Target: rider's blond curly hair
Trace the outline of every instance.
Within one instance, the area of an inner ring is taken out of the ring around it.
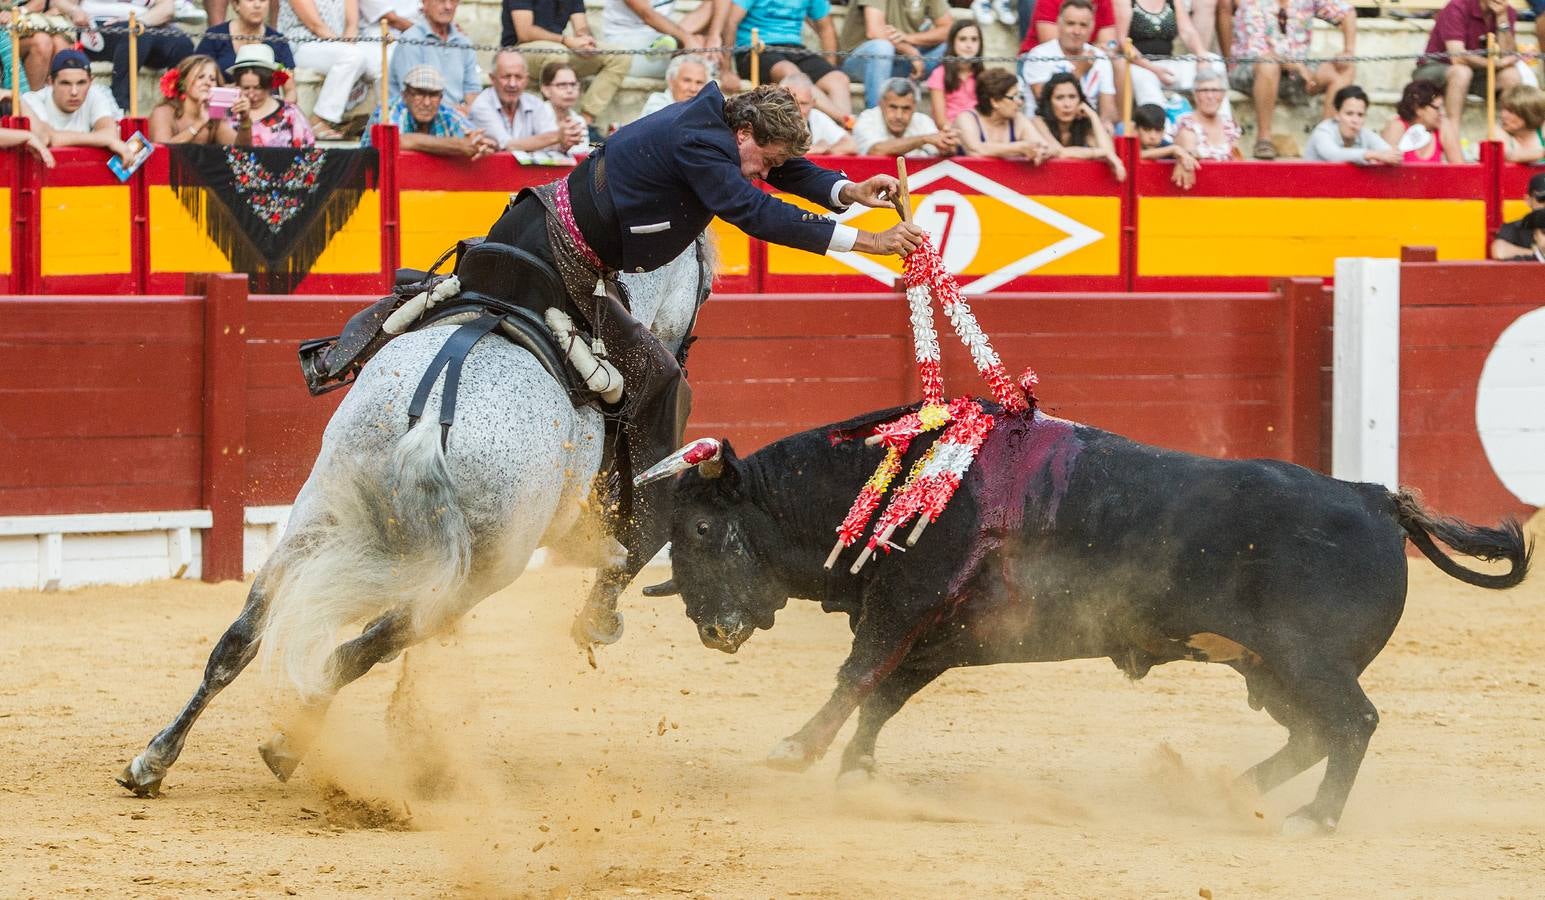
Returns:
[[[785,145],[792,156],[802,156],[810,149],[811,137],[808,126],[797,101],[787,89],[774,85],[762,85],[750,91],[729,98],[725,101],[724,116],[732,132],[748,126],[756,143],[764,146],[776,144]]]

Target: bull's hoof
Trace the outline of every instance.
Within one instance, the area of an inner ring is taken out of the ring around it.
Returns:
[[[1300,810],[1284,820],[1280,829],[1283,836],[1294,839],[1304,839],[1323,836],[1334,833],[1336,825],[1334,822],[1323,822],[1304,810]]]
[[[580,648],[587,649],[594,645],[611,645],[620,640],[624,631],[623,615],[616,610],[602,611],[594,611],[587,609],[582,611],[575,619],[571,629],[571,636]]]
[[[155,798],[159,796],[161,786],[165,773],[152,773],[145,761],[142,753],[129,763],[115,780],[120,785],[138,797],[145,798]]]
[[[802,743],[792,738],[788,738],[777,744],[767,756],[765,762],[771,768],[783,771],[802,772],[809,768],[814,763],[814,757]]]
[[[287,782],[301,762],[303,754],[292,749],[286,736],[281,731],[259,746],[260,753],[266,765],[280,782]]]

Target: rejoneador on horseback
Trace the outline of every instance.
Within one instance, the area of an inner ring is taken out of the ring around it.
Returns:
[[[856,183],[802,158],[811,138],[796,101],[784,88],[765,86],[728,99],[711,83],[696,96],[623,127],[564,179],[516,195],[484,240],[464,241],[427,271],[401,271],[393,294],[354,316],[341,335],[302,346],[302,368],[314,393],[353,383],[327,427],[314,468],[295,500],[286,534],[256,577],[242,611],[213,649],[201,683],[181,712],[124,768],[117,781],[139,796],[156,795],[200,713],[263,649],[300,694],[302,709],[260,748],[265,762],[282,781],[300,764],[336,691],[384,660],[452,624],[483,598],[515,581],[539,546],[555,546],[601,566],[573,634],[582,645],[612,642],[622,633],[615,599],[667,540],[670,494],[659,482],[632,493],[632,473],[645,471],[680,446],[691,399],[682,371],[694,321],[712,279],[703,232],[716,216],[759,239],[814,252],[909,253],[922,242],[923,231],[907,221],[877,234],[842,225],[769,196],[754,179],[838,212],[852,205],[889,208],[900,185],[887,174]],[[339,644],[339,629],[361,623],[362,633]],[[435,274],[454,251],[454,275]]]

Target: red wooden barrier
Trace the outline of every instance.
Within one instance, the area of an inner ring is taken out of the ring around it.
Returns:
[[[1507,514],[1527,515],[1533,511],[1502,483],[1482,444],[1478,428],[1478,387],[1486,361],[1502,332],[1522,316],[1545,305],[1545,292],[1536,276],[1538,264],[1408,262],[1401,265],[1401,352],[1399,481],[1420,489],[1437,510],[1474,521],[1490,521]]]
[[[202,275],[191,287],[204,295],[203,346],[202,502],[212,515],[212,527],[203,532],[203,580],[210,581],[238,579],[243,575],[243,535],[245,511],[246,427],[248,399],[247,378],[247,297],[245,276],[236,275]]]

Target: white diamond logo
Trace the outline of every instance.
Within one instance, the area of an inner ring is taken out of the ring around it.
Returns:
[[[961,285],[962,293],[969,295],[984,294],[1022,275],[1033,271],[1056,259],[1088,246],[1105,237],[1102,232],[1016,192],[951,160],[943,160],[909,177],[909,190],[915,192],[935,182],[950,179],[980,195],[991,197],[1024,214],[1064,233],[1065,237],[1024,256],[1000,268]],[[869,255],[850,251],[830,255],[835,259],[889,287],[894,284],[897,274]],[[937,231],[940,217],[927,216],[916,221],[928,231],[936,247],[951,237],[941,229]],[[856,205],[835,217],[835,221],[844,222],[869,212],[870,208]],[[952,272],[956,274],[970,262],[968,258],[956,264],[960,254],[945,251],[945,259]],[[951,221],[944,218],[945,228]]]

